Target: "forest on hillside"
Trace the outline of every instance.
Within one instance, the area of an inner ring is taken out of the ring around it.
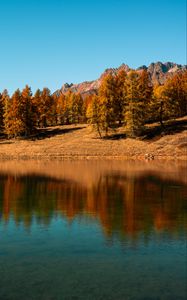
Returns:
[[[7,138],[20,137],[29,137],[36,134],[38,128],[42,128],[50,126],[85,123],[91,124],[98,133],[100,137],[106,136],[109,130],[124,126],[125,136],[132,137],[142,136],[146,123],[159,122],[164,129],[164,121],[184,116],[187,114],[187,70],[179,71],[172,77],[167,79],[164,85],[153,85],[146,69],[141,72],[133,71],[127,73],[122,69],[116,74],[107,74],[103,79],[97,94],[88,95],[84,98],[78,93],[74,93],[70,91],[64,94],[52,94],[48,88],[44,88],[42,91],[38,89],[33,96],[31,89],[28,85],[21,91],[18,88],[11,97],[5,89],[0,95],[0,134],[4,134]]]

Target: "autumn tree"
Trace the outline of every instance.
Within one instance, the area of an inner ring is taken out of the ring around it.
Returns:
[[[115,77],[115,90],[114,105],[114,109],[115,119],[119,122],[119,126],[121,126],[124,121],[124,117],[126,105],[126,94],[127,94],[126,90],[126,86],[125,84],[127,76],[126,72],[122,69],[123,70],[119,70],[119,71]]]
[[[116,95],[116,81],[113,75],[111,74],[107,74],[103,79],[101,85],[99,89],[99,101],[100,115],[99,113],[100,119],[99,123],[100,122],[102,130],[104,130],[106,135],[107,135],[109,128],[114,128],[116,119],[115,112],[115,107],[116,101],[115,103]]]
[[[84,102],[81,94],[80,93],[76,93],[76,99],[74,107],[74,114],[76,123],[83,123],[84,119],[85,121],[85,116],[86,112]]]
[[[93,95],[89,100],[91,99],[91,101],[89,101],[86,112],[86,116],[89,124],[91,124],[93,127],[98,133],[100,137],[102,137],[101,130],[102,132],[102,127],[101,120],[102,120],[101,116],[101,112],[99,98],[97,95]]]
[[[39,121],[40,127],[47,127],[48,123],[49,118],[50,120],[51,114],[51,108],[53,104],[53,100],[51,96],[50,90],[47,88],[43,88],[43,89],[41,93],[40,100],[38,108],[39,116]]]
[[[3,97],[1,93],[0,94],[0,134],[3,130],[4,124],[4,106]]]
[[[5,132],[9,137],[13,136],[14,137],[22,135],[29,136],[33,131],[35,125],[34,122],[34,117],[32,99],[32,94],[31,89],[27,84],[26,86],[21,93],[19,89],[15,91],[15,92],[11,98],[5,95],[4,106],[4,114]]]
[[[177,117],[184,116],[187,112],[187,70],[183,72],[177,73],[172,77],[167,80],[164,85],[163,94],[165,98],[166,104],[167,102],[168,115],[171,117]]]
[[[182,115],[186,115],[187,113],[187,71],[186,69],[183,73],[182,71],[181,82],[182,90],[181,101],[182,99],[181,104],[181,109]]]
[[[56,105],[56,109],[57,117],[59,124],[64,125],[62,124],[66,124],[67,114],[67,100],[65,95],[64,94],[60,94],[57,98]]]
[[[40,119],[41,105],[41,95],[42,93],[40,89],[37,89],[33,97],[32,98],[33,113],[34,115],[34,122],[37,127],[39,127],[40,123]]]
[[[139,82],[138,87],[140,100],[139,98],[139,107],[141,110],[141,116],[144,121],[149,120],[150,107],[152,99],[153,93],[153,88],[151,80],[149,74],[145,68],[139,75]]]
[[[124,119],[124,115],[126,102],[126,89],[125,82],[127,75],[122,69],[116,74],[118,75],[113,75],[110,73],[105,76],[102,80],[101,85],[99,89],[98,96],[94,96],[88,99],[87,110],[87,114],[88,122],[94,125],[100,136],[103,130],[107,136],[108,131],[111,127],[113,129],[117,127],[117,126],[121,126]]]
[[[32,94],[31,89],[27,84],[23,90],[22,89],[21,97],[20,102],[21,100],[21,117],[20,115],[24,128],[24,134],[25,136],[29,136],[33,131],[35,126],[34,113],[34,108],[32,100]]]
[[[24,124],[22,118],[22,108],[21,97],[21,93],[19,89],[17,89],[13,95],[9,100],[7,96],[7,99],[5,105],[4,119],[5,127],[5,132],[8,136],[9,137],[16,137],[24,133]]]
[[[11,99],[6,90],[0,95],[0,132],[4,131],[9,137],[14,137],[22,135],[28,136],[34,131],[35,127],[45,127],[50,125],[63,124],[74,124],[81,123],[88,119],[88,123],[92,124],[101,137],[103,132],[106,136],[109,130],[120,126],[124,124],[127,136],[134,137],[141,135],[143,131],[146,122],[159,121],[163,127],[164,120],[187,115],[187,70],[183,70],[168,78],[164,85],[157,85],[153,87],[147,70],[139,71],[131,71],[127,73],[121,69],[116,74],[108,73],[103,78],[99,89],[97,95],[90,95],[83,99],[81,94],[69,91],[65,94],[51,94],[49,89],[45,87],[42,91],[37,90],[34,96],[32,96],[31,88],[27,85],[20,93],[20,89],[16,90]]]
[[[164,95],[164,86],[162,85],[155,85],[153,91],[153,95],[152,100],[150,106],[150,119],[153,121],[159,121],[162,128],[164,125],[163,121],[168,117],[167,112],[167,106]]]
[[[145,119],[144,118],[144,110],[145,106],[142,97],[141,92],[142,94],[142,85],[141,87],[142,81],[140,75],[135,71],[131,71],[128,75],[126,81],[126,88],[127,94],[126,98],[127,102],[127,107],[125,115],[125,128],[127,136],[131,137],[135,137],[140,135],[142,133],[144,126]]]
[[[164,85],[158,85],[154,86],[153,95],[151,106],[151,117],[153,121],[159,121],[162,127],[164,126],[164,120],[169,120],[169,119],[186,115],[187,111],[187,71],[176,74],[172,77],[167,80]]]
[[[9,100],[10,100],[10,98],[7,90],[6,89],[1,93],[0,94],[0,132],[4,132],[5,126],[5,114]]]
[[[85,109],[87,110],[88,107],[93,100],[96,94],[89,94],[85,96],[84,101]]]
[[[52,126],[57,125],[58,121],[57,116],[57,100],[58,98],[56,94],[52,94],[51,96],[50,109],[47,119],[47,124],[48,126]]]
[[[83,107],[84,108],[83,104],[83,100],[82,96],[78,93],[74,93],[70,91],[66,95],[66,115],[68,116],[67,119],[68,123],[73,124],[79,123],[83,117],[84,113]]]

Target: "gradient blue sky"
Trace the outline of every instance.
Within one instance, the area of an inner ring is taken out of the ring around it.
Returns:
[[[186,64],[186,0],[180,0],[79,0],[0,0],[0,37],[1,41],[0,52],[0,92],[6,87],[11,94],[17,88],[21,89],[28,83],[32,88],[33,92],[38,88],[49,87],[52,92],[61,87],[64,82],[75,83],[98,78],[107,67],[117,67],[123,63],[135,68],[141,65],[159,61],[172,61],[182,64]]]

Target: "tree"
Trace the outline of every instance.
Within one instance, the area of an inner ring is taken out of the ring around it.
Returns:
[[[77,93],[75,94],[76,98],[75,96],[74,110],[74,114],[75,122],[78,123],[82,123],[84,121],[85,117],[85,108],[83,99],[80,93]]]
[[[125,81],[126,83],[127,74],[122,68],[117,74],[115,78],[115,88],[114,107],[114,112],[116,120],[119,122],[119,126],[121,126],[122,122],[124,121],[124,117],[126,104],[126,88]]]
[[[57,117],[58,121],[61,125],[66,124],[67,110],[67,105],[66,96],[64,94],[60,94],[59,98],[58,96],[57,98],[56,105],[56,109]]]
[[[141,112],[142,118],[145,122],[148,118],[149,120],[149,113],[152,97],[153,93],[153,89],[151,80],[149,75],[146,69],[145,69],[140,73],[139,78],[139,83],[138,88],[140,97],[139,102],[139,108],[141,108]]]
[[[187,111],[187,71],[183,71],[174,75],[173,77],[168,79],[165,83],[164,85],[158,85],[154,87],[153,94],[153,98],[151,106],[151,111],[152,111],[151,115],[153,120],[159,120],[160,123],[163,128],[164,124],[163,121],[169,119],[186,115]]]
[[[116,128],[117,126],[121,126],[123,119],[124,121],[124,116],[126,101],[126,89],[125,82],[127,75],[123,70],[120,70],[116,76],[115,76],[110,73],[104,76],[102,80],[101,85],[99,89],[98,96],[87,97],[86,100],[87,110],[87,114],[88,122],[92,124],[99,134],[101,136],[102,131],[104,131],[106,136],[108,134],[108,130]]]
[[[157,121],[157,119],[160,123],[161,127],[164,127],[163,120],[167,118],[168,117],[166,113],[167,109],[165,108],[167,107],[164,95],[164,86],[162,85],[156,85],[153,90],[153,94],[152,101],[150,107],[151,112],[150,113],[151,116],[150,117],[152,121]]]
[[[18,88],[10,99],[7,97],[5,105],[5,111],[4,115],[5,123],[5,132],[8,136],[9,137],[16,137],[24,133],[24,124],[22,118],[22,108],[21,97],[21,93],[19,89]]]
[[[127,97],[126,95],[127,103],[127,109],[125,115],[125,125],[126,135],[130,137],[135,137],[141,135],[142,132],[144,128],[144,121],[145,123],[144,114],[144,105],[141,93],[142,93],[142,90],[140,76],[136,71],[131,71],[128,75],[126,81],[126,85]]]
[[[85,114],[84,107],[83,99],[80,93],[74,93],[71,91],[69,91],[66,95],[66,108],[67,122],[71,124],[76,124],[80,122],[84,119]]]
[[[9,95],[7,90],[5,89],[2,93],[1,95],[0,93],[0,132],[4,132],[5,128],[5,114],[8,103],[10,99]]]
[[[48,115],[48,125],[57,125],[58,121],[57,116],[57,100],[58,98],[56,94],[54,94],[52,95],[51,96],[50,111]]]
[[[170,117],[177,117],[184,116],[187,112],[187,82],[186,84],[187,78],[187,71],[185,71],[176,74],[172,77],[167,80],[164,86],[163,93],[167,103],[168,115],[170,115]]]
[[[40,102],[38,107],[39,117],[39,121],[40,127],[47,127],[48,121],[50,119],[51,109],[53,102],[50,91],[48,88],[43,88],[42,93],[41,91]]]
[[[116,82],[114,76],[111,74],[107,74],[103,79],[101,85],[99,89],[99,99],[100,115],[99,113],[101,127],[105,132],[106,136],[108,133],[109,128],[114,128],[116,119],[115,113],[116,87]]]
[[[38,128],[40,124],[40,112],[41,106],[40,108],[41,104],[41,97],[42,91],[41,93],[40,89],[37,89],[33,97],[32,98],[33,113],[34,115],[34,122]]]
[[[97,95],[93,95],[95,96],[92,96],[92,101],[89,102],[86,113],[86,116],[88,120],[88,123],[92,125],[93,127],[98,133],[101,139],[102,135],[101,132],[102,128],[101,119],[101,114],[99,98]]]
[[[27,85],[26,85],[21,94],[21,118],[24,128],[24,132],[25,136],[29,136],[33,131],[35,126],[34,113],[34,108],[32,100],[32,95],[31,88]]]
[[[0,94],[0,134],[3,130],[4,124],[4,108],[3,97],[1,93]]]

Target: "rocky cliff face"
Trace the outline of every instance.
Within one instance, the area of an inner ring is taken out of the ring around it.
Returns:
[[[167,78],[173,76],[175,73],[185,69],[187,69],[187,65],[180,65],[175,63],[169,62],[164,63],[160,62],[156,62],[158,63],[151,63],[148,67],[144,65],[136,69],[139,73],[140,72],[144,69],[148,69],[147,70],[150,75],[151,80],[153,84],[164,84]],[[59,95],[59,94],[68,92],[69,91],[81,93],[84,98],[87,94],[88,95],[96,93],[99,87],[104,76],[109,73],[116,74],[119,70],[123,69],[124,70],[128,73],[131,69],[128,65],[124,64],[123,64],[118,68],[114,68],[106,69],[99,79],[92,81],[86,81],[82,83],[78,84],[64,84],[61,89],[56,91],[55,93]]]
[[[164,83],[168,77],[170,77],[175,74],[175,73],[187,68],[187,66],[184,66],[177,64],[169,62],[165,63],[157,62],[158,63],[153,63],[149,65],[148,69],[147,69],[151,77],[153,84],[164,84]]]

